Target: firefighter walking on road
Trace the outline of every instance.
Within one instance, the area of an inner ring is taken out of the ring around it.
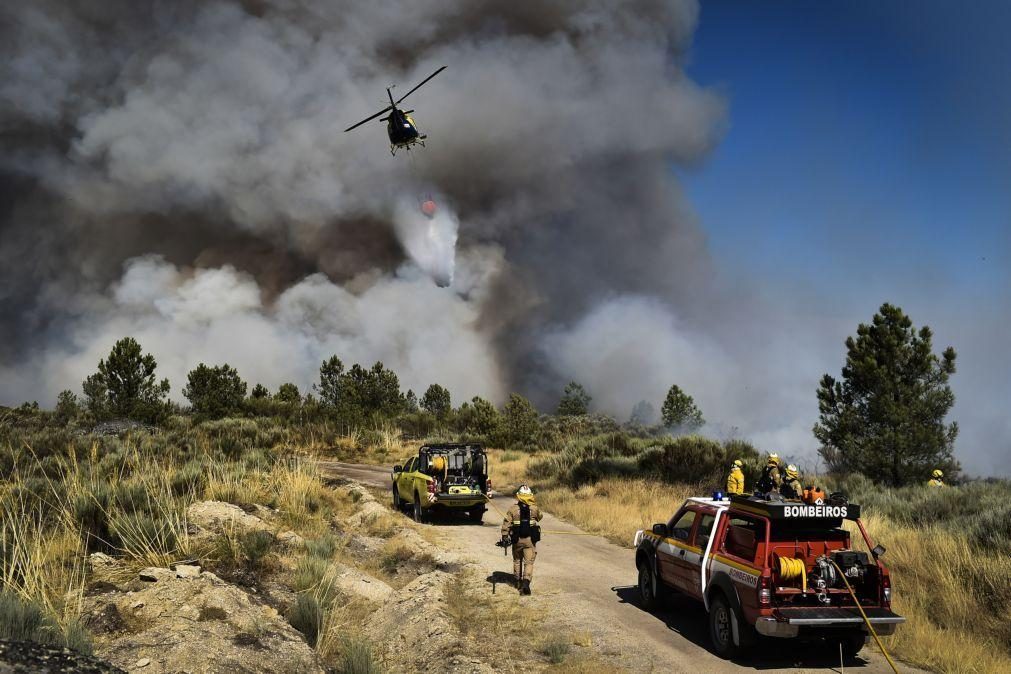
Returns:
[[[726,493],[729,495],[734,494],[739,495],[743,495],[744,491],[744,476],[742,468],[743,464],[742,460],[736,459],[733,463],[727,479],[726,488]]]
[[[531,595],[530,585],[536,553],[536,544],[540,539],[540,528],[538,523],[542,518],[542,513],[536,504],[534,494],[528,486],[522,485],[516,493],[517,501],[507,512],[501,528],[502,545],[512,545],[514,573],[517,587],[521,594]]]

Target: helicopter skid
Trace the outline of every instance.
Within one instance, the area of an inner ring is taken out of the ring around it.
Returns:
[[[403,149],[409,151],[413,145],[419,145],[426,147],[425,140],[428,137],[423,135],[408,142],[395,144],[391,144],[390,149],[391,155],[395,156],[398,149]]]

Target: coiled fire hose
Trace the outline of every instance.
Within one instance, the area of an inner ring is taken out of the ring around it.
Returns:
[[[782,580],[787,582],[795,580],[799,577],[801,579],[803,592],[807,593],[807,578],[805,562],[801,559],[784,557],[778,557],[779,561],[779,574]]]
[[[899,674],[897,667],[888,653],[869,620],[856,595],[841,568],[833,559],[829,559],[838,572],[857,607],[875,641],[895,674]]]

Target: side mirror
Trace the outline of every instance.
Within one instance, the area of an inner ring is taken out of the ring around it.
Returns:
[[[657,523],[652,526],[652,532],[658,536],[666,538],[669,534],[667,526],[665,523]]]
[[[403,466],[398,464],[393,466],[393,472],[402,472],[403,470]]]
[[[871,551],[871,552],[875,559],[881,556],[886,552],[886,548],[878,543]]]

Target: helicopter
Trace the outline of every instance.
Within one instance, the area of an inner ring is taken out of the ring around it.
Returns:
[[[391,145],[391,154],[395,156],[397,149],[404,149],[408,150],[417,143],[424,147],[427,136],[419,132],[414,121],[409,115],[415,110],[402,110],[397,107],[408,96],[444,70],[447,66],[442,66],[395,102],[391,92],[392,86],[386,89],[390,102],[389,106],[344,130],[344,132],[350,131],[372,120],[389,111],[389,115],[378,120],[387,122],[387,131]]]

